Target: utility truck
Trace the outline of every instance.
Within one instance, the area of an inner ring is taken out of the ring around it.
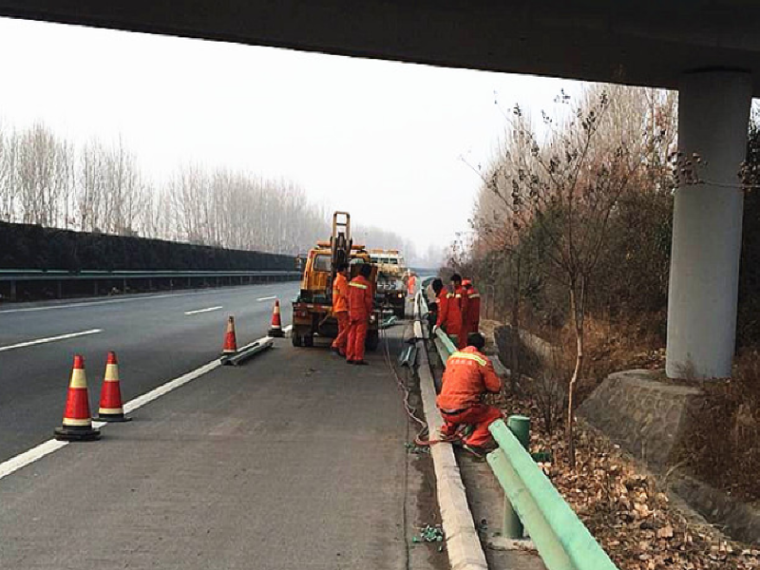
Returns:
[[[399,318],[404,318],[405,314],[406,290],[405,275],[407,271],[403,257],[399,251],[394,249],[372,249],[368,252],[373,263],[378,267],[377,292],[377,299],[383,311],[391,312]]]
[[[336,337],[338,332],[337,321],[332,312],[332,286],[338,265],[344,262],[349,264],[349,280],[359,274],[359,266],[364,263],[371,264],[371,258],[364,245],[352,244],[350,215],[346,212],[335,212],[332,221],[332,234],[329,241],[320,241],[307,254],[303,271],[299,296],[293,301],[293,315],[292,344],[297,347],[306,346],[313,346],[315,335],[331,338]],[[380,310],[376,307],[371,316],[365,345],[368,350],[376,350],[379,340]],[[377,269],[374,265],[370,280],[375,295],[377,286]]]

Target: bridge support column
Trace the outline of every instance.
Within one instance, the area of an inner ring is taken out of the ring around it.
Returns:
[[[707,71],[686,74],[683,78],[679,92],[679,150],[685,158],[697,153],[703,162],[697,169],[699,184],[681,184],[675,194],[672,247],[669,288],[666,373],[670,377],[713,378],[730,376],[735,340],[743,202],[743,195],[739,187],[738,171],[745,157],[751,97],[751,76],[747,73],[728,71]]]

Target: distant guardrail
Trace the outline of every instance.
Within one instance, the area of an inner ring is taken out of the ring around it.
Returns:
[[[92,293],[98,295],[104,282],[108,288],[120,285],[125,291],[129,284],[140,280],[151,291],[155,282],[168,282],[168,289],[176,287],[238,285],[274,281],[287,281],[300,279],[301,273],[297,271],[269,270],[257,270],[243,271],[239,270],[221,271],[174,271],[170,270],[148,271],[120,270],[83,270],[79,271],[23,269],[0,269],[0,283],[6,283],[8,298],[12,301],[17,301],[19,283],[52,282],[55,286],[54,295],[59,298],[64,294],[64,282],[93,282]]]
[[[503,420],[497,420],[489,428],[498,445],[497,449],[487,455],[487,461],[504,491],[504,515],[502,535],[510,539],[521,539],[525,530],[535,545],[544,563],[549,570],[619,570],[533,459],[526,448],[527,442],[522,443]],[[442,330],[437,329],[435,343],[444,365],[457,348]],[[424,299],[419,296],[420,313],[427,309]]]

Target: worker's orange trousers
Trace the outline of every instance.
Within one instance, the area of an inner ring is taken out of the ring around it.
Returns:
[[[360,361],[364,359],[365,347],[365,341],[368,329],[368,322],[365,320],[351,320],[349,329],[346,355],[347,361]]]
[[[464,442],[469,445],[476,446],[482,446],[490,441],[491,435],[488,428],[494,421],[503,417],[501,411],[495,407],[483,404],[475,404],[468,408],[451,413],[441,410],[441,414],[445,424],[440,429],[442,436],[453,436],[457,428],[460,424],[470,424],[474,426],[474,430]]]
[[[342,311],[335,314],[338,325],[338,334],[331,346],[339,351],[342,356],[346,355],[349,331],[349,319],[347,311]]]

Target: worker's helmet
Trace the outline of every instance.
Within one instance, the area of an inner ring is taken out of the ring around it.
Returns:
[[[465,279],[462,281],[462,285],[465,287],[467,287],[472,286],[472,281],[469,279]]]

